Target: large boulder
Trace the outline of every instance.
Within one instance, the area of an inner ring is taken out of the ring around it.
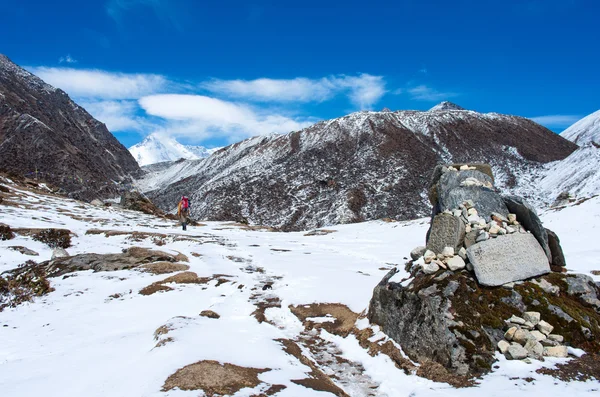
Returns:
[[[513,316],[523,317],[527,311],[540,312],[542,318],[554,327],[552,333],[564,336],[564,344],[590,352],[600,351],[600,313],[587,302],[600,295],[600,290],[590,279],[557,273],[552,273],[517,284],[512,288],[482,286],[466,271],[452,272],[441,270],[429,276],[419,272],[406,287],[390,280],[394,275],[394,271],[389,272],[374,289],[367,316],[371,322],[380,326],[382,331],[402,346],[404,352],[414,361],[422,363],[432,360],[440,364],[453,374],[465,376],[478,376],[489,371],[493,364],[498,343],[510,327],[505,321]],[[556,290],[552,293],[546,291],[539,285],[550,285]]]
[[[465,225],[459,218],[449,214],[442,213],[434,216],[428,239],[426,248],[436,253],[441,253],[445,247],[452,247],[457,253],[464,241],[465,235]]]
[[[552,256],[548,241],[548,235],[546,230],[543,226],[542,222],[538,216],[534,207],[521,197],[509,195],[510,196],[503,196],[504,203],[510,212],[516,215],[518,221],[529,231],[535,236],[547,256],[549,262],[552,263]]]
[[[559,268],[560,269],[566,267],[566,262],[562,248],[560,244],[560,240],[556,233],[549,229],[545,229],[547,233],[548,239],[548,244],[551,254],[552,259],[551,266]]]
[[[480,284],[488,286],[499,286],[510,282],[522,280],[551,272],[546,256],[535,237],[528,233],[515,233],[483,241],[473,245],[467,249],[467,256],[473,267],[477,279]]]
[[[154,203],[141,193],[136,191],[129,191],[131,192],[126,192],[121,196],[120,203],[121,207],[132,210],[141,212],[152,215],[161,216],[165,216],[164,212],[154,205]]]

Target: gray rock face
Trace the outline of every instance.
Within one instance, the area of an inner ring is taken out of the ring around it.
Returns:
[[[547,233],[548,239],[548,243],[552,258],[551,265],[559,267],[566,267],[566,262],[562,248],[560,244],[560,240],[555,232],[554,232],[549,229],[545,229]]]
[[[20,246],[9,246],[8,248],[15,251],[19,252],[24,255],[33,256],[39,256],[39,253],[36,252],[26,247]]]
[[[473,266],[478,282],[483,285],[490,286],[498,286],[509,282],[522,280],[551,272],[548,260],[536,239],[530,233],[516,233],[501,236],[472,245],[467,250],[467,255]]]
[[[442,213],[435,216],[432,223],[431,229],[427,243],[427,248],[437,254],[442,252],[445,247],[450,247],[454,248],[455,252],[458,252],[464,240],[465,234],[465,225],[460,219],[452,215]]]
[[[8,58],[0,53],[0,143],[0,169],[42,180],[60,188],[74,198],[89,200],[98,197],[113,197],[119,193],[119,187],[115,182],[131,182],[131,178],[141,172],[136,161],[126,148],[107,130],[106,126],[72,101],[66,93],[47,84],[37,77],[11,62]]]
[[[509,211],[517,216],[517,220],[524,226],[526,230],[530,231],[535,237],[544,251],[550,263],[552,263],[552,256],[548,242],[548,235],[543,225],[534,208],[526,201],[522,198],[517,196],[503,196],[504,202]]]
[[[490,221],[492,213],[497,213],[506,217],[508,214],[508,210],[500,196],[493,189],[493,179],[487,175],[476,170],[464,170],[455,172],[446,172],[441,175],[437,184],[437,203],[440,211],[458,208],[460,204],[467,200],[472,200],[479,215]]]
[[[412,259],[412,260],[416,260],[420,257],[424,255],[424,254],[427,249],[425,246],[418,246],[411,251],[410,255]]]
[[[596,311],[600,312],[600,288],[596,285],[591,277],[583,274],[574,274],[566,277],[565,280],[568,286],[567,294],[579,297],[582,300],[596,309]]]

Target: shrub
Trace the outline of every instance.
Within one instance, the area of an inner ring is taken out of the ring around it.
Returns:
[[[4,225],[0,225],[0,240],[9,240],[14,238],[15,236],[10,227],[11,226]]]
[[[0,312],[7,307],[15,307],[22,303],[32,301],[34,297],[45,295],[53,290],[47,278],[45,268],[30,260],[19,266],[19,270],[4,277],[0,275]]]
[[[46,244],[51,248],[61,248],[65,249],[71,246],[71,239],[69,230],[59,229],[45,229],[40,232],[33,235],[32,237],[34,240],[42,242]]]

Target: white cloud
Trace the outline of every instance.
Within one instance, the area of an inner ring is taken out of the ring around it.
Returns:
[[[315,120],[293,118],[265,109],[258,111],[246,105],[198,95],[163,94],[144,97],[139,100],[139,104],[148,114],[166,119],[170,122],[158,130],[174,136],[183,136],[200,140],[210,137],[224,137],[230,142],[252,136],[274,133],[285,133],[309,126]]]
[[[210,91],[232,97],[258,101],[291,102],[323,102],[343,93],[347,95],[354,105],[362,109],[371,107],[386,93],[384,77],[365,74],[355,76],[342,75],[326,77],[318,79],[312,79],[300,77],[292,79],[274,79],[264,78],[253,80],[214,80],[201,84],[201,87]]]
[[[70,96],[88,98],[88,97],[108,99],[136,99],[142,96],[159,92],[167,89],[172,84],[164,76],[153,74],[131,74],[84,69],[44,67],[29,67],[30,71],[48,83],[67,92]]]
[[[453,97],[460,95],[452,92],[441,92],[434,89],[428,86],[424,85],[419,85],[405,90],[411,95],[412,99],[426,101],[432,101],[432,102],[444,100]]]
[[[546,115],[544,116],[531,117],[530,119],[539,124],[543,125],[547,127],[567,127],[573,124],[583,117],[579,115]]]
[[[153,128],[151,124],[143,117],[137,116],[136,112],[140,109],[136,100],[128,100],[90,101],[82,100],[79,104],[89,112],[96,119],[106,124],[107,128],[111,131],[142,131],[148,128]]]
[[[60,57],[59,59],[59,63],[77,63],[78,61],[72,57],[70,56],[72,55],[68,54],[64,57]]]

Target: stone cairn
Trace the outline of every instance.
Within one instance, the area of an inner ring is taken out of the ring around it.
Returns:
[[[556,264],[559,271],[564,267],[564,258],[558,239],[555,234],[544,228],[534,209],[521,198],[513,196],[500,196],[493,187],[493,177],[490,166],[485,164],[468,165],[439,166],[435,169],[430,198],[434,209],[426,246],[417,247],[411,251],[412,270],[420,270],[426,274],[432,274],[441,269],[459,271],[465,268],[474,272],[479,283],[486,286],[497,286],[545,274],[551,271],[550,265]]]
[[[554,327],[547,322],[542,320],[539,312],[524,312],[523,317],[513,316],[506,321],[509,328],[504,335],[504,339],[498,342],[498,349],[508,360],[518,360],[528,358],[543,360],[543,356],[565,358],[568,356],[568,348],[560,344],[564,341],[563,336],[551,333]]]

